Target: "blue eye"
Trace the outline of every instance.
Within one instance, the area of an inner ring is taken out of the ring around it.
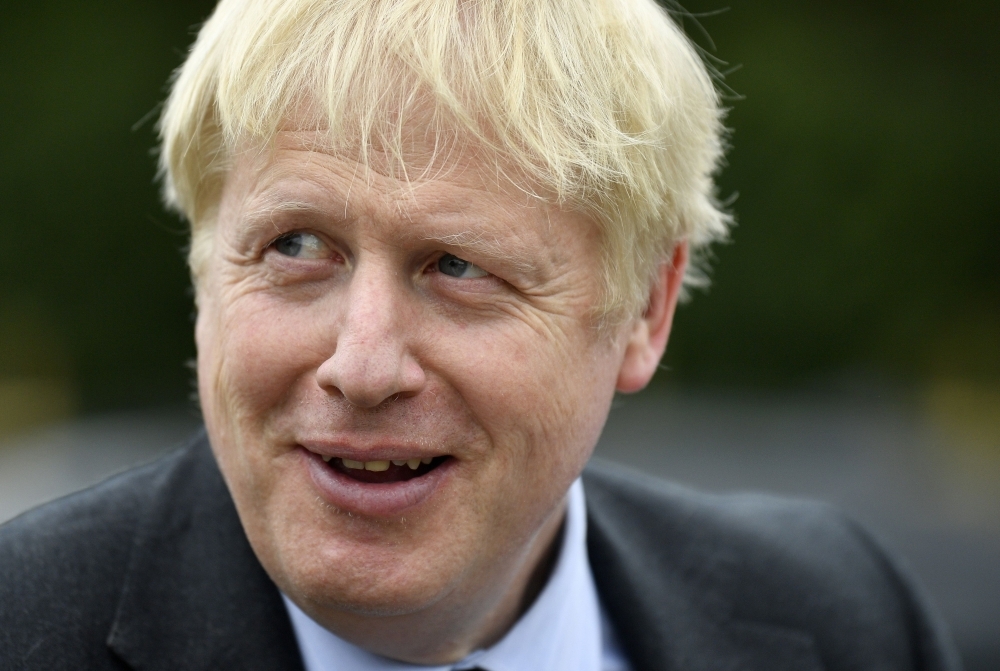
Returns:
[[[331,254],[327,245],[316,235],[303,232],[294,232],[282,236],[273,243],[274,250],[283,255],[296,258],[313,259],[329,258]]]
[[[445,254],[438,260],[437,267],[440,272],[451,277],[466,279],[473,278],[480,278],[489,275],[486,271],[470,262],[450,254]]]

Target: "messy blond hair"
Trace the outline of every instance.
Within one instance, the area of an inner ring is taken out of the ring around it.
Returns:
[[[159,125],[165,201],[191,221],[192,239],[189,261],[196,283],[211,249],[210,235],[223,183],[238,145],[250,141],[264,146],[288,120],[306,114],[313,127],[326,130],[334,151],[358,151],[362,161],[373,148],[396,159],[406,171],[405,127],[416,118],[446,158],[450,145],[474,142],[496,161],[497,170],[527,176],[528,189],[564,207],[582,208],[598,222],[603,234],[605,295],[600,310],[602,317],[635,315],[645,304],[653,275],[678,242],[687,241],[695,253],[726,234],[729,218],[716,204],[712,177],[722,156],[722,114],[713,80],[695,49],[667,13],[652,0],[221,0],[176,76]]]

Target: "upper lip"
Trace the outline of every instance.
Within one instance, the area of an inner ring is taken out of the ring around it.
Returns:
[[[402,460],[416,458],[433,458],[447,455],[438,451],[433,453],[424,448],[394,444],[379,444],[368,446],[361,446],[338,443],[304,440],[306,441],[297,441],[299,445],[311,452],[324,457],[335,458],[345,458],[357,461]]]

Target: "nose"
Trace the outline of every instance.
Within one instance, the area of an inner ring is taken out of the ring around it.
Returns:
[[[317,383],[331,394],[339,393],[352,405],[363,408],[375,408],[391,397],[410,396],[420,392],[426,381],[425,372],[410,350],[411,305],[407,305],[405,291],[395,286],[391,272],[380,272],[375,268],[364,271],[358,268],[341,296],[337,312],[337,336],[333,353],[317,370]]]

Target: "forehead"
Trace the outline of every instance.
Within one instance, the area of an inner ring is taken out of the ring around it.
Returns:
[[[230,178],[259,193],[296,181],[323,180],[318,186],[332,186],[345,182],[371,197],[381,195],[402,203],[410,200],[412,206],[419,206],[419,196],[436,186],[447,185],[472,192],[518,202],[528,207],[545,207],[553,200],[509,161],[503,161],[496,153],[473,142],[460,142],[457,137],[442,138],[422,130],[418,124],[414,130],[407,126],[400,143],[405,153],[383,151],[375,147],[365,148],[333,146],[324,131],[281,130],[265,143],[243,145],[235,154]],[[253,195],[248,191],[244,191],[243,196]]]

